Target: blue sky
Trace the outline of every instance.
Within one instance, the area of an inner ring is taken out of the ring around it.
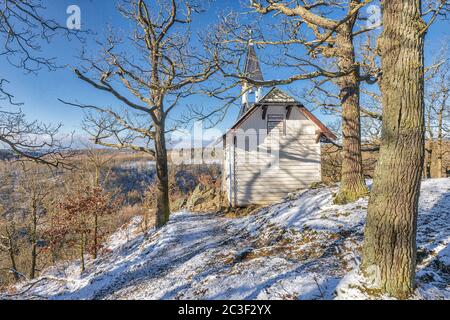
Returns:
[[[43,70],[36,74],[27,74],[3,62],[0,56],[0,62],[2,66],[2,76],[10,81],[8,88],[13,92],[17,100],[24,103],[22,108],[29,118],[51,123],[62,123],[66,132],[75,131],[82,136],[81,125],[83,114],[80,110],[66,106],[57,101],[57,97],[67,100],[76,100],[86,103],[104,105],[115,102],[112,98],[93,89],[76,78],[70,68],[64,68],[51,72]],[[43,0],[47,7],[45,15],[65,24],[67,17],[66,10],[69,5],[76,4],[81,8],[83,28],[93,30],[99,36],[92,36],[90,40],[101,36],[108,24],[121,29],[127,29],[126,21],[116,12],[115,1],[93,0]],[[77,57],[80,51],[80,44],[76,41],[69,41],[65,38],[55,38],[51,44],[46,47],[43,53],[57,58],[60,65],[69,65],[76,66],[78,62]],[[194,27],[194,31],[201,32],[218,21],[218,17],[221,12],[231,9],[243,11],[238,0],[230,1],[213,1],[207,11],[198,17]],[[443,41],[450,39],[450,21],[439,21],[432,26],[427,37],[426,57],[428,64],[441,46]],[[236,118],[237,110],[231,110],[224,121],[219,126],[222,130],[230,126]],[[269,78],[274,75],[280,77],[279,72],[263,67],[263,73]],[[192,102],[200,104],[218,103],[198,96]],[[323,115],[320,111],[313,111],[319,118],[326,123],[333,120],[332,117]],[[298,82],[288,87],[298,89],[308,85],[308,82]]]

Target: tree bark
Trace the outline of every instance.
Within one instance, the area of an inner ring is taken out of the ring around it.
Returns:
[[[361,141],[360,104],[360,80],[359,69],[356,62],[355,53],[352,34],[355,17],[339,29],[336,37],[336,41],[338,46],[338,65],[340,70],[344,72],[351,71],[351,73],[340,78],[338,82],[340,89],[340,96],[342,108],[342,140],[343,148],[341,153],[342,157],[341,179],[341,183],[339,192],[335,199],[335,203],[342,204],[353,202],[359,198],[366,195],[368,191],[365,182],[362,164]]]
[[[426,179],[431,178],[432,170],[432,164],[434,145],[434,134],[431,125],[431,121],[433,109],[430,106],[427,113],[426,118],[425,130],[428,134],[428,138],[426,138],[424,143],[425,147],[424,165],[424,169],[423,176]]]
[[[15,258],[15,254],[12,247],[11,249],[10,247],[9,252],[10,258],[12,270],[13,275],[14,279],[16,282],[19,281],[19,277],[17,268]]]
[[[439,139],[438,137],[437,156],[437,174],[436,178],[442,178],[443,176],[443,156],[442,141],[442,137],[440,137]]]
[[[36,253],[37,248],[37,244],[35,243],[33,243],[31,247],[31,259],[30,273],[29,277],[30,279],[34,279],[35,277],[36,265],[37,251]]]
[[[98,253],[98,215],[96,212],[94,215],[94,230],[93,243],[94,241],[93,247],[94,245],[93,252],[93,258],[96,259],[97,259]]]
[[[31,231],[31,238],[30,259],[31,261],[29,278],[34,280],[36,271],[37,249],[37,209],[38,211],[36,204],[34,203],[31,208],[32,212]],[[35,201],[37,200],[32,200]]]
[[[443,103],[438,113],[438,130],[436,146],[436,159],[435,178],[442,178],[443,176],[443,150],[442,146],[443,140],[443,114],[447,98],[445,95],[443,102]]]
[[[423,178],[426,179],[431,178],[431,167],[432,151],[433,143],[430,141],[428,144],[425,140],[425,148],[424,165]]]
[[[80,249],[79,247],[80,253],[80,269],[82,273],[85,271],[85,234],[83,233],[81,234],[80,243]]]
[[[15,256],[15,245],[14,241],[13,236],[10,232],[8,228],[9,227],[6,227],[6,231],[8,239],[8,251],[10,259],[11,265],[13,272],[14,279],[16,282],[19,281],[19,276],[16,263]]]
[[[168,222],[170,213],[169,196],[168,166],[165,138],[165,122],[164,115],[162,108],[156,112],[157,122],[155,125],[155,142],[156,164],[157,203],[156,214],[156,220],[155,225],[157,229],[163,226]]]
[[[376,276],[376,283],[382,291],[398,298],[405,298],[414,292],[416,260],[416,235],[418,204],[424,157],[424,24],[421,18],[421,0],[391,0],[383,2],[383,22],[384,30],[380,40],[383,74],[381,84],[383,104],[382,144],[375,174],[373,187],[369,203],[365,234],[362,269],[367,276]]]
[[[94,225],[93,246],[93,258],[97,260],[98,254],[98,231],[99,227],[98,220],[98,214],[96,211],[94,214]],[[101,171],[100,165],[96,164],[95,165],[95,171],[94,186],[98,188],[99,186],[100,188],[100,169]]]
[[[442,163],[439,164],[439,157],[440,151],[439,138],[435,139],[437,140],[432,140],[430,143],[431,148],[430,159],[430,172],[429,177],[433,179],[436,178],[440,178],[441,176],[442,167]]]

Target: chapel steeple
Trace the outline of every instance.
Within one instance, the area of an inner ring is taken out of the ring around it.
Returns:
[[[250,40],[248,45],[247,54],[244,70],[244,77],[251,79],[255,81],[264,81],[264,79],[261,70],[259,61],[257,57],[253,42]],[[251,84],[244,80],[242,84],[242,102],[244,109],[249,103],[249,93],[255,93],[254,101],[255,103],[259,101],[262,97],[262,88],[259,86],[255,86]]]

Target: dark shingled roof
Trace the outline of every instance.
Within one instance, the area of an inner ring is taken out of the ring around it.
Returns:
[[[264,81],[260,66],[253,44],[249,44],[248,48],[246,61],[245,63],[244,76],[255,81]]]

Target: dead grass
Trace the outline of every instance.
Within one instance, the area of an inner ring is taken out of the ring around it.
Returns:
[[[326,244],[334,241],[337,239],[343,239],[347,234],[330,234],[316,231],[307,228],[301,232],[293,229],[285,229],[273,226],[269,226],[263,233],[262,231],[260,237],[253,239],[251,247],[243,251],[216,257],[225,264],[232,265],[256,259],[276,256],[297,262],[320,258],[325,254],[328,248]]]
[[[372,299],[380,299],[382,296],[383,295],[381,289],[375,288],[370,288],[366,286],[362,285],[363,286],[354,285],[350,284],[352,285],[347,286],[352,289],[356,289],[360,291]]]
[[[238,208],[234,208],[230,207],[221,209],[223,214],[224,212],[225,217],[234,219],[236,218],[240,218],[253,215],[255,213],[260,209],[263,207],[259,205],[251,205],[247,207]]]

